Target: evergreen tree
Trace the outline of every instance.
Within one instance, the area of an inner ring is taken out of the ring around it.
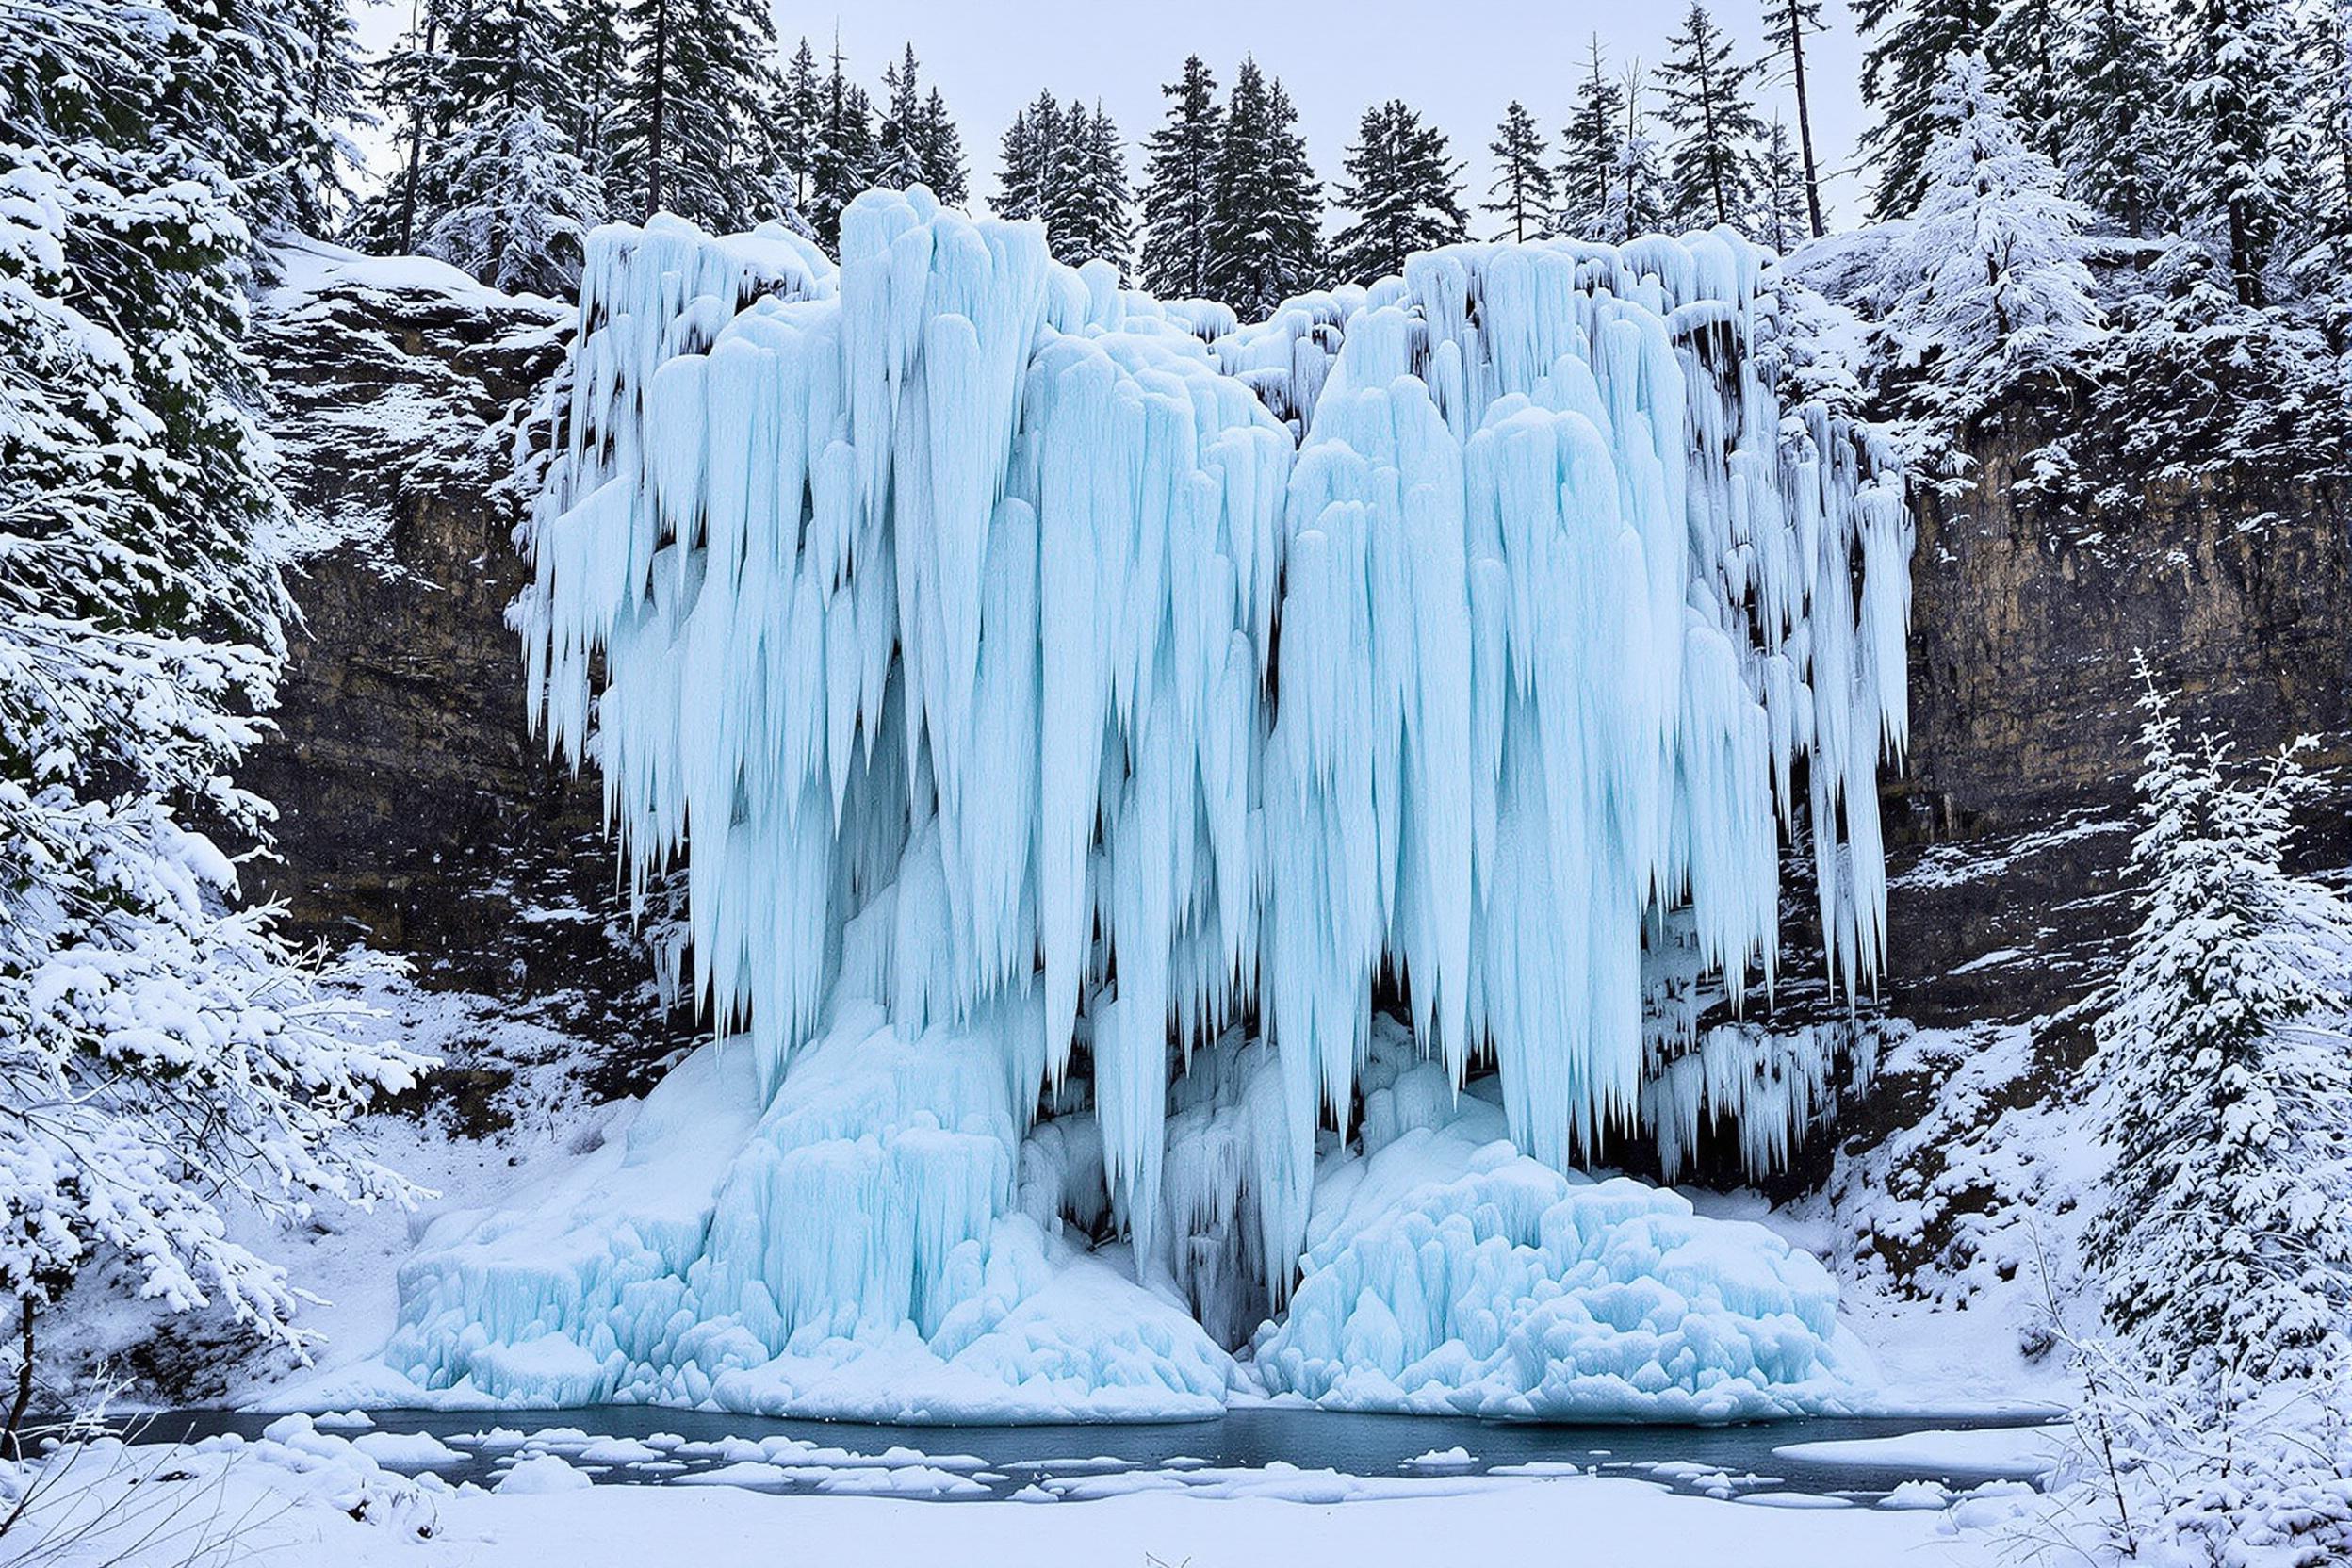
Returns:
[[[2107,1315],[2161,1374],[2185,1378],[2225,1414],[2255,1382],[2317,1375],[2340,1350],[2352,1310],[2352,1149],[2342,1109],[2352,1097],[2352,1036],[2346,1036],[2346,985],[2352,982],[2352,910],[2334,893],[2284,869],[2291,810],[2307,788],[2290,747],[2247,782],[2229,776],[2228,748],[2210,738],[2191,749],[2143,665],[2142,831],[2132,851],[2142,919],[2120,973],[2102,997],[2094,1063],[2113,1200],[2086,1235],[2086,1258],[2103,1274]]]
[[[534,106],[493,109],[445,141],[447,174],[440,188],[442,206],[418,246],[421,253],[437,256],[500,290],[561,296],[577,290],[584,256],[584,234],[604,218],[601,183],[568,149],[565,138]]]
[[[1747,214],[1752,200],[1751,150],[1764,130],[1743,90],[1753,68],[1733,63],[1731,40],[1717,26],[1704,6],[1693,0],[1681,28],[1670,41],[1671,56],[1658,76],[1664,121],[1672,136],[1668,145],[1669,202],[1676,221],[1688,227],[1729,222]]]
[[[1862,133],[1861,148],[1877,170],[1871,199],[1876,217],[1899,217],[1918,208],[1924,188],[1927,150],[1935,133],[1934,100],[1949,57],[1954,54],[1981,55],[1998,10],[1998,0],[1854,0],[1857,27],[1871,40],[1863,58],[1862,93],[1865,105],[1876,111],[1876,120]]]
[[[321,972],[276,933],[270,910],[237,907],[235,864],[187,820],[193,815],[263,837],[269,808],[229,780],[276,694],[290,605],[266,541],[286,515],[266,443],[249,415],[259,388],[242,345],[258,235],[320,203],[318,151],[333,132],[312,115],[315,13],[289,6],[55,0],[10,9],[0,33],[0,1312],[28,1352],[39,1315],[76,1283],[183,1311],[208,1304],[281,1344],[300,1344],[285,1273],[232,1236],[227,1210],[294,1218],[311,1197],[401,1198],[406,1185],[340,1144],[342,1127],[376,1091],[406,1087],[419,1059],[365,1035],[366,1020],[316,989]]]
[[[418,232],[418,212],[437,210],[437,196],[425,188],[428,149],[433,153],[437,169],[439,149],[461,107],[449,89],[456,74],[451,37],[456,30],[451,0],[423,0],[416,24],[377,67],[377,100],[389,107],[397,126],[401,160],[397,177],[371,202],[363,203],[353,214],[348,237],[360,247],[380,253],[413,254]]]
[[[802,37],[781,78],[773,116],[781,166],[792,181],[794,204],[806,213],[814,210],[812,185],[817,162],[816,152],[825,125],[828,104],[827,82],[820,73],[808,38]]]
[[[773,24],[762,0],[632,0],[625,16],[637,42],[638,68],[625,103],[620,162],[642,181],[644,211],[669,210],[717,234],[743,229],[788,211],[791,184],[763,117],[780,95]]]
[[[1141,201],[1144,231],[1141,273],[1144,287],[1166,299],[1205,297],[1209,292],[1216,194],[1215,173],[1223,121],[1215,98],[1215,82],[1207,66],[1197,55],[1186,57],[1180,79],[1161,89],[1170,103],[1166,122],[1147,139],[1146,183]]]
[[[1244,58],[1229,95],[1213,176],[1214,195],[1208,279],[1210,296],[1230,305],[1246,320],[1264,318],[1284,299],[1314,286],[1321,278],[1321,193],[1296,126],[1296,112],[1280,81],[1265,78],[1253,59]]]
[[[2163,221],[2163,171],[2167,161],[2167,64],[2158,41],[2156,22],[2143,0],[2087,0],[2074,11],[2060,43],[2060,71],[2068,109],[2061,128],[2059,156],[2071,194],[2116,221],[2133,238],[2148,234]]]
[[[1744,226],[1753,238],[1786,256],[1811,233],[1807,187],[1800,158],[1783,122],[1776,118],[1771,122],[1763,145],[1756,156],[1753,184],[1756,194],[1753,215]]]
[[[2281,0],[2179,0],[2176,24],[2181,46],[2174,117],[2182,133],[2173,144],[2174,207],[2189,232],[2211,242],[2229,266],[2240,303],[2259,307],[2268,297],[2267,274],[2287,214],[2301,198],[2303,186],[2291,153],[2293,39]]]
[[[1607,237],[1620,243],[1663,227],[1669,220],[1667,177],[1661,166],[1658,144],[1650,134],[1642,100],[1647,82],[1638,60],[1628,66],[1623,86],[1624,124],[1611,180],[1609,204],[1602,216]]]
[[[1955,431],[2022,376],[2080,368],[2097,338],[2099,320],[2084,259],[2088,213],[2063,194],[2056,168],[2024,143],[1981,57],[1954,56],[1934,104],[1937,131],[1924,170],[1925,192],[1913,222],[1883,256],[1881,294],[1892,302],[1883,325],[1900,363],[1925,368],[1912,405],[1940,432]]]
[[[1112,261],[1125,275],[1133,247],[1132,197],[1122,142],[1112,121],[1099,103],[1091,114],[1074,99],[1062,114],[1044,213],[1050,249],[1056,258],[1073,266],[1096,258]]]
[[[1983,46],[1988,68],[2008,104],[2026,143],[2055,163],[2063,156],[2066,121],[2082,106],[2067,93],[2063,58],[2070,8],[2079,11],[2084,0],[2001,0]]]
[[[1463,239],[1466,221],[1460,204],[1460,162],[1448,157],[1446,138],[1400,100],[1394,99],[1366,110],[1344,167],[1348,177],[1339,193],[1339,203],[1356,215],[1356,220],[1334,237],[1334,265],[1343,277],[1366,284],[1400,272],[1408,256]]]
[[[819,241],[829,253],[838,253],[842,211],[870,184],[876,152],[871,104],[867,94],[845,77],[845,61],[837,42],[831,57],[831,69],[824,86],[815,132],[808,153],[808,200],[804,215]]]
[[[2307,63],[2306,84],[2295,95],[2305,113],[2304,139],[2316,150],[2317,198],[2306,204],[2302,227],[2295,239],[2291,276],[2303,292],[2303,305],[2327,332],[2339,359],[2347,405],[2352,405],[2352,0],[2335,0],[2326,12],[2308,19],[2312,42],[2300,54]]]
[[[1001,140],[1002,165],[994,211],[1007,219],[1046,219],[1059,166],[1065,132],[1060,106],[1049,90],[1018,113]]]
[[[1826,232],[1812,131],[1805,39],[1827,30],[1821,13],[1821,0],[1765,0],[1764,24],[1769,49],[1766,63],[1786,60],[1796,105],[1803,191],[1809,235],[1818,238]]]
[[[1554,175],[1545,161],[1544,140],[1532,117],[1515,99],[1507,107],[1505,118],[1490,149],[1496,161],[1497,173],[1482,209],[1501,216],[1504,225],[1495,237],[1522,241],[1548,235],[1556,193]]]
[[[297,0],[293,14],[302,32],[308,59],[302,83],[302,106],[313,133],[294,137],[298,169],[287,221],[304,232],[323,235],[335,231],[352,198],[346,172],[361,166],[363,158],[348,132],[375,122],[367,106],[368,74],[359,52],[356,24],[351,8],[340,0]]]
[[[936,197],[944,204],[961,206],[969,200],[969,172],[959,132],[936,86],[928,93],[916,125],[915,138],[918,156],[926,182]]]
[[[1618,237],[1618,228],[1608,220],[1620,174],[1625,133],[1625,86],[1605,73],[1597,34],[1591,40],[1589,71],[1579,87],[1576,104],[1563,133],[1563,155],[1558,172],[1560,205],[1553,225],[1557,232],[1590,239]]]
[[[626,93],[629,64],[618,0],[560,0],[557,63],[566,87],[560,102],[543,106],[565,138],[570,155],[588,171],[601,192],[619,185],[615,156],[619,109]]]

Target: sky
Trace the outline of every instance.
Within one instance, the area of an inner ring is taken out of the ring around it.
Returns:
[[[849,72],[879,98],[881,71],[911,41],[927,82],[939,88],[964,136],[978,197],[994,189],[1000,135],[1016,111],[1041,90],[1104,105],[1130,145],[1131,163],[1140,173],[1140,141],[1164,117],[1160,85],[1175,78],[1187,53],[1200,53],[1223,88],[1245,52],[1283,81],[1299,111],[1309,152],[1331,194],[1362,111],[1392,96],[1403,97],[1448,135],[1456,156],[1464,159],[1470,204],[1483,199],[1493,175],[1487,146],[1507,103],[1517,97],[1554,138],[1573,105],[1590,40],[1597,33],[1612,71],[1630,58],[1658,63],[1683,13],[1674,4],[1577,0],[1185,0],[1174,5],[1106,0],[872,0],[837,9],[779,1],[774,14],[786,51],[805,35],[824,57],[837,29]],[[1862,202],[1862,184],[1851,172],[1863,116],[1857,90],[1858,50],[1845,0],[1827,0],[1828,34],[1809,41],[1807,63],[1817,146],[1833,221],[1854,221]],[[1761,0],[1724,0],[1715,16],[1751,59],[1762,55]],[[409,4],[397,0],[363,10],[364,38],[375,48],[389,44],[407,22]],[[1764,81],[1754,88],[1765,120],[1779,111],[1795,132],[1793,94],[1784,82]],[[1495,220],[1474,211],[1474,234],[1490,233]]]

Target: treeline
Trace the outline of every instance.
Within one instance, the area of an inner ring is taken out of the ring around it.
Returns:
[[[1217,297],[1249,316],[1304,287],[1383,276],[1413,251],[1472,237],[1626,238],[1643,232],[1727,224],[1783,253],[1829,226],[1810,114],[1821,75],[1807,50],[1826,27],[1819,0],[1763,0],[1761,56],[1747,57],[1705,4],[1691,3],[1656,66],[1609,60],[1597,37],[1587,43],[1555,132],[1525,103],[1509,103],[1489,143],[1495,175],[1475,202],[1446,134],[1400,97],[1365,109],[1332,189],[1317,181],[1284,85],[1246,57],[1225,89],[1197,55],[1164,87],[1166,116],[1133,148],[1099,101],[1041,92],[1000,136],[992,208],[1043,221],[1061,259],[1106,258],[1154,293]],[[376,90],[398,133],[402,163],[352,225],[364,244],[440,254],[500,287],[566,288],[586,225],[669,209],[719,231],[781,218],[834,247],[843,205],[866,187],[926,185],[951,204],[972,199],[964,138],[908,45],[871,94],[836,48],[822,60],[805,40],[787,57],[758,0],[428,0],[416,31],[380,69]],[[2026,149],[2056,170],[2061,194],[2121,235],[2189,235],[2216,248],[2243,302],[2341,289],[2352,185],[2344,8],[2316,0],[1860,0],[1871,216],[1911,216],[1928,197],[1937,97],[1959,57],[1977,59]]]

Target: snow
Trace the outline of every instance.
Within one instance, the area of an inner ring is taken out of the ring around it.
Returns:
[[[1223,1348],[1292,1295],[1287,1339],[1260,1348],[1274,1388],[1406,1404],[1716,1419],[1834,1403],[1860,1363],[1836,1346],[1829,1282],[1766,1232],[1696,1217],[1678,1198],[1559,1175],[1624,1131],[1647,1130],[1682,1158],[1714,1122],[1765,1169],[1829,1094],[1845,1031],[1696,1030],[1702,1006],[1775,974],[1782,830],[1809,821],[1831,975],[1849,993],[1875,975],[1886,927],[1874,771],[1905,732],[1901,654],[1910,539],[1899,482],[1867,432],[1772,391],[1776,318],[1757,252],[1726,232],[1625,246],[1458,247],[1413,259],[1405,275],[1202,341],[1197,318],[1051,262],[1035,226],[968,220],[917,191],[862,197],[845,218],[841,269],[780,228],[714,240],[667,218],[591,237],[567,435],[527,533],[538,579],[515,612],[550,743],[575,765],[595,755],[632,885],[682,859],[696,984],[732,1036],[686,1060],[598,1156],[525,1207],[437,1220],[401,1274],[401,1319],[376,1373],[310,1391],[340,1401],[545,1406],[624,1399],[888,1420],[1156,1418],[1217,1411],[1239,1376]],[[1422,1102],[1470,1095],[1503,1154],[1470,1172],[1387,1162],[1388,1221],[1321,1248],[1323,1123],[1343,1134],[1400,1034],[1371,1009],[1384,970],[1403,982]],[[1432,1315],[1409,1343],[1349,1335],[1335,1281],[1407,1292],[1398,1230],[1509,1189],[1516,1224],[1446,1237],[1514,1261]],[[1482,1313],[1523,1337],[1489,1344]]]
[[[107,1561],[137,1568],[192,1560],[394,1568],[560,1562],[584,1568],[689,1560],[703,1568],[768,1563],[785,1540],[795,1560],[819,1565],[1096,1565],[1140,1557],[1213,1568],[1287,1560],[1379,1564],[1504,1560],[1536,1540],[1561,1564],[1642,1562],[1672,1568],[1736,1561],[1763,1568],[1894,1562],[1990,1568],[2011,1544],[1987,1532],[2034,1506],[2030,1491],[1970,1493],[1946,1512],[1902,1509],[1749,1507],[1618,1478],[1359,1478],[1291,1466],[1074,1481],[1059,1493],[1032,1488],[1021,1506],[943,1506],[930,1497],[782,1494],[739,1486],[596,1486],[561,1460],[543,1455],[519,1462],[494,1491],[388,1478],[343,1440],[304,1426],[270,1440],[127,1448],[106,1442],[80,1451],[41,1493],[20,1527],[60,1568]]]
[[[1998,1428],[1964,1430],[1925,1430],[1886,1438],[1805,1442],[1775,1446],[1775,1455],[1822,1463],[1881,1466],[1903,1465],[1955,1476],[2001,1477],[2031,1479],[2048,1473],[2058,1461],[2058,1445],[2065,1440],[2064,1429]]]

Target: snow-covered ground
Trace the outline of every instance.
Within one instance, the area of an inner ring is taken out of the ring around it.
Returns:
[[[491,1487],[402,1478],[386,1463],[429,1458],[416,1440],[336,1431],[290,1416],[261,1440],[141,1447],[97,1443],[47,1476],[0,1551],[6,1560],[142,1568],[196,1561],[376,1568],[557,1563],[572,1568],[692,1562],[702,1568],[774,1563],[784,1542],[794,1563],[886,1565],[1228,1564],[1315,1560],[1369,1565],[1516,1560],[1535,1542],[1559,1564],[1745,1565],[1991,1564],[2004,1560],[2014,1527],[2038,1506],[2029,1488],[1996,1482],[1961,1495],[1908,1488],[1872,1508],[1765,1488],[1734,1502],[1677,1494],[1642,1480],[1572,1475],[1353,1477],[1277,1464],[1248,1471],[1165,1470],[1025,1487],[1012,1502],[962,1506],[929,1499],[955,1497],[972,1461],[902,1453],[890,1464],[834,1464],[835,1495],[777,1495],[756,1489],[773,1465],[746,1458],[704,1486],[596,1484],[612,1464],[662,1464],[657,1445],[601,1443],[577,1432],[560,1448],[516,1443]]]

